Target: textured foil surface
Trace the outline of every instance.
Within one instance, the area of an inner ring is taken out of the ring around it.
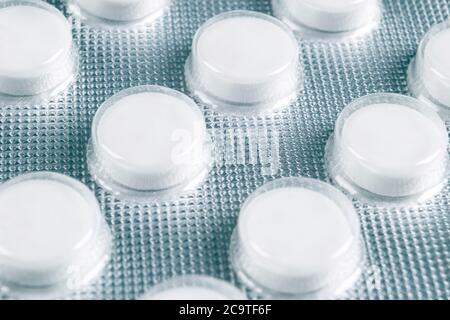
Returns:
[[[79,179],[94,190],[112,231],[114,242],[113,256],[101,279],[91,286],[70,296],[76,299],[135,299],[156,283],[183,274],[203,274],[217,277],[238,284],[229,261],[229,244],[241,205],[252,191],[263,184],[279,177],[301,176],[326,180],[324,153],[327,140],[331,134],[339,112],[354,99],[370,93],[382,92],[407,93],[407,67],[416,52],[420,39],[431,26],[449,18],[449,0],[384,0],[383,18],[379,30],[356,42],[333,43],[301,41],[305,76],[305,93],[289,108],[266,116],[246,118],[223,117],[204,108],[207,124],[215,145],[216,161],[208,178],[195,194],[183,197],[177,201],[136,205],[117,200],[94,183],[87,170],[86,151],[93,117],[100,104],[119,91],[134,86],[152,84],[165,86],[185,92],[184,65],[190,51],[194,33],[208,19],[221,12],[238,9],[246,9],[271,14],[270,0],[174,0],[167,12],[151,26],[134,30],[125,29],[107,30],[89,26],[70,14],[64,1],[49,1],[65,13],[72,23],[74,39],[79,51],[79,72],[73,85],[49,102],[40,104],[9,104],[0,108],[0,180],[4,181],[21,173],[42,170],[57,171]],[[366,252],[365,268],[362,276],[345,298],[358,299],[450,299],[450,188],[446,188],[439,196],[428,203],[414,208],[382,209],[355,202],[360,217]],[[258,157],[265,152],[268,157]]]

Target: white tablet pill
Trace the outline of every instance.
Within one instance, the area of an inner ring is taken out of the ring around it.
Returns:
[[[235,287],[228,283],[221,280],[205,276],[187,276],[177,277],[156,286],[146,293],[141,299],[146,300],[245,300],[245,295]]]
[[[269,16],[259,13],[247,11],[232,11],[217,16],[211,19],[199,29],[195,37],[191,55],[186,65],[186,78],[189,89],[205,103],[222,111],[234,113],[253,112],[265,109],[286,106],[298,93],[301,89],[302,77],[300,69],[298,44],[292,32],[281,22]]]
[[[198,107],[191,99],[179,92],[166,88],[155,86],[143,86],[124,90],[106,101],[100,108],[95,117],[92,130],[92,147],[90,153],[91,171],[96,179],[107,189],[120,195],[136,195],[141,194],[145,198],[163,191],[169,191],[175,188],[188,186],[199,177],[204,177],[208,171],[210,156],[209,140],[203,115]]]
[[[329,168],[331,177],[338,183],[344,186],[353,194],[360,192],[362,196],[371,195],[374,200],[389,200],[396,202],[404,198],[427,197],[441,187],[447,176],[448,158],[447,148],[448,142],[448,137],[445,125],[438,115],[415,99],[404,96],[392,94],[377,94],[361,98],[349,105],[342,113],[337,122],[334,137],[330,151]]]
[[[232,246],[232,259],[235,270],[242,281],[248,285],[257,289],[272,298],[324,298],[337,295],[350,286],[359,275],[362,252],[358,217],[350,201],[339,191],[330,185],[316,180],[300,178],[287,178],[272,182],[259,189],[246,201],[241,210]]]
[[[80,11],[81,15],[89,17],[86,18],[95,18],[119,23],[136,22],[143,20],[147,21],[161,14],[163,9],[167,6],[170,1],[168,0],[72,0],[72,7],[76,12]]]
[[[107,261],[110,249],[110,237],[109,230],[102,216],[96,199],[89,189],[79,182],[64,175],[54,173],[38,172],[17,177],[3,184],[0,188],[0,282],[17,294],[42,296],[49,294],[58,294],[71,289],[76,289],[98,275]]]
[[[409,72],[409,86],[413,94],[417,97],[433,103],[446,119],[450,117],[450,27],[450,23],[446,22],[435,26],[430,30],[421,42],[415,61],[411,64]]]
[[[73,76],[73,64],[71,27],[65,17],[55,8],[45,2],[39,1],[25,0],[27,1],[8,1],[0,3],[0,41],[3,45],[0,51],[0,94],[4,94],[17,96],[36,95],[56,88],[69,81]]]
[[[367,29],[372,29],[379,19],[381,2],[377,0],[278,0],[272,0],[274,14],[288,24],[295,30],[306,35],[308,34],[319,37],[324,36],[338,36],[349,35],[353,32],[361,33]]]

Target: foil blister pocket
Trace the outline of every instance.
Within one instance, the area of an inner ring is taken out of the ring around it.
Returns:
[[[185,63],[192,49],[192,41],[196,32],[206,21],[220,13],[236,10],[251,10],[272,15],[271,0],[210,1],[177,0],[172,2],[165,12],[150,25],[138,28],[103,28],[71,14],[64,1],[48,1],[63,11],[71,24],[74,44],[78,49],[79,70],[74,84],[46,103],[6,103],[0,110],[0,177],[2,181],[25,172],[42,170],[57,171],[77,178],[94,190],[114,239],[112,256],[101,279],[88,288],[74,293],[72,298],[126,299],[139,297],[151,286],[181,274],[204,274],[239,284],[229,260],[229,246],[241,206],[251,193],[264,184],[277,178],[298,176],[326,180],[325,147],[342,109],[355,99],[369,94],[387,92],[408,94],[407,67],[417,51],[419,42],[432,25],[442,22],[449,16],[448,0],[436,0],[431,2],[387,0],[383,2],[383,16],[377,29],[353,41],[326,42],[307,39],[299,43],[304,75],[304,90],[289,107],[269,115],[256,115],[246,118],[224,116],[209,108],[203,108],[207,130],[212,133],[213,141],[223,141],[220,147],[215,149],[212,157],[221,158],[225,154],[224,161],[214,161],[209,176],[196,192],[172,201],[132,204],[122,201],[96,184],[89,172],[86,160],[86,150],[91,134],[92,121],[97,110],[110,97],[127,88],[145,85],[158,85],[189,93],[185,83]],[[354,200],[360,220],[366,259],[362,275],[348,294],[348,298],[387,299],[448,299],[450,295],[449,239],[450,207],[449,190],[447,186],[438,196],[419,206],[382,209]],[[253,137],[247,132],[261,132]],[[231,157],[226,150],[235,150]]]

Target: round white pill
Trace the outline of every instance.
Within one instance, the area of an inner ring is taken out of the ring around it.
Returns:
[[[82,285],[92,277],[105,262],[109,253],[109,232],[102,217],[95,197],[86,187],[76,180],[59,174],[42,172],[23,175],[6,182],[0,188],[0,279],[13,290],[21,287],[39,290],[40,287],[60,286],[70,290],[70,286]]]
[[[158,285],[153,288],[142,297],[143,300],[244,300],[245,296],[242,292],[230,284],[221,280],[205,276],[197,276],[187,276],[177,277]]]
[[[410,68],[408,81],[412,92],[415,96],[431,101],[436,104],[447,117],[450,112],[450,59],[448,58],[450,55],[450,23],[447,22],[433,27],[427,34],[422,41],[415,60]]]
[[[103,19],[121,22],[126,22],[139,20],[160,14],[163,8],[168,4],[169,0],[74,0],[80,9],[89,14]]]
[[[213,290],[199,287],[186,287],[180,288],[169,289],[151,297],[152,300],[226,300],[230,299],[226,296]]]
[[[192,92],[209,104],[224,109],[228,106],[232,111],[243,112],[244,107],[259,108],[272,107],[288,103],[298,90],[300,78],[299,69],[299,49],[294,36],[282,23],[273,18],[263,14],[245,11],[234,11],[219,15],[213,18],[200,28],[195,37],[191,56],[186,67],[187,82]]]
[[[286,22],[295,29],[304,28],[331,33],[339,33],[352,31],[363,28],[373,23],[378,19],[380,2],[377,0],[335,0],[331,1],[327,0],[272,0],[275,15]]]
[[[239,250],[234,260],[239,275],[251,280],[252,285],[277,293],[299,297],[320,289],[330,288],[327,294],[336,294],[339,289],[348,285],[348,281],[358,273],[361,254],[358,218],[351,204],[342,193],[327,184],[314,180],[297,178],[279,180],[264,186],[248,199],[241,210],[236,233],[239,243]]]
[[[374,95],[350,105],[343,113],[338,120],[335,137],[335,157],[339,164],[342,176],[358,187],[371,193],[387,197],[405,197],[420,194],[439,185],[445,178],[447,170],[448,156],[447,150],[448,138],[445,125],[434,112],[423,107],[418,100],[397,95]]]
[[[70,25],[62,14],[53,7],[41,1],[24,1],[18,2],[10,1],[0,8],[0,42],[4,44],[0,52],[0,93],[12,95],[35,95],[54,88],[71,76],[71,64],[72,38]]]
[[[100,164],[102,172],[117,184],[123,187],[138,191],[152,191],[168,189],[183,183],[199,174],[207,167],[209,158],[208,139],[205,122],[202,114],[193,101],[179,92],[165,88],[153,86],[143,86],[129,89],[121,92],[107,101],[99,110],[95,116],[92,134],[92,142],[97,162]]]

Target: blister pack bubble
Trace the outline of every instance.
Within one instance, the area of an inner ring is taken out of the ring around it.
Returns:
[[[215,15],[232,10],[251,10],[272,15],[271,0],[174,0],[164,14],[151,25],[138,28],[102,28],[97,25],[90,25],[71,14],[65,1],[48,1],[64,13],[72,25],[74,42],[78,49],[79,69],[75,82],[63,93],[44,103],[18,103],[2,105],[0,109],[0,178],[2,182],[25,172],[48,170],[63,173],[79,179],[94,190],[112,233],[114,244],[111,260],[99,281],[69,296],[74,299],[136,299],[154,285],[176,276],[194,274],[211,276],[240,285],[229,260],[229,245],[241,206],[249,195],[260,186],[277,178],[301,176],[327,181],[325,166],[325,147],[341,110],[354,99],[371,93],[386,92],[408,94],[407,70],[422,37],[432,25],[445,21],[449,15],[449,2],[445,0],[384,1],[383,16],[378,29],[363,38],[349,42],[318,42],[311,39],[299,42],[304,66],[304,92],[292,106],[263,116],[239,117],[223,116],[203,107],[209,133],[213,141],[215,161],[209,176],[196,192],[173,201],[144,204],[127,203],[102,190],[90,176],[86,160],[86,150],[90,137],[93,117],[102,103],[121,90],[140,85],[156,85],[165,86],[187,93],[184,76],[184,66],[190,52],[194,34],[202,24]],[[446,187],[435,199],[414,207],[383,209],[354,201],[360,220],[366,255],[362,275],[355,285],[343,298],[356,299],[450,299],[450,188]],[[0,289],[0,298],[10,298],[7,291]]]

